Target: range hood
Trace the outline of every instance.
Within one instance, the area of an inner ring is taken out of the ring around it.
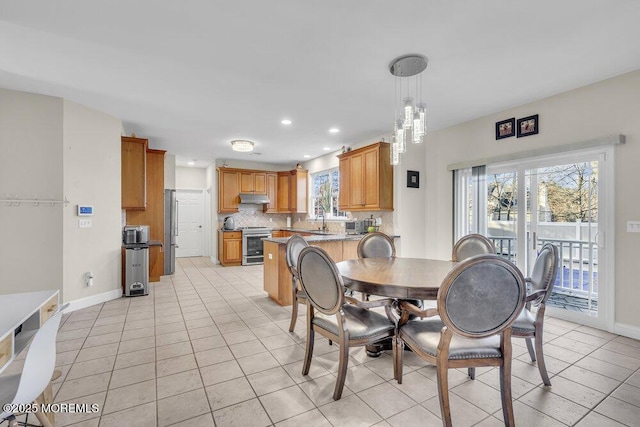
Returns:
[[[249,204],[260,205],[269,204],[270,200],[266,194],[244,193],[239,193],[240,201],[241,204]]]

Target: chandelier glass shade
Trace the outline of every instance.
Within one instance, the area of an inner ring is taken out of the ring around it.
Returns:
[[[416,54],[402,55],[394,60],[389,65],[390,71],[396,78],[396,119],[394,123],[390,160],[392,165],[399,165],[400,154],[406,153],[409,143],[419,144],[424,141],[427,128],[426,121],[426,106],[422,101],[422,88],[421,73],[426,69],[428,61],[425,56]],[[403,80],[405,80],[406,97],[399,99],[403,92]],[[411,89],[415,89],[415,99],[411,95]],[[414,82],[413,88],[410,81]]]
[[[243,152],[249,152],[253,151],[254,144],[252,141],[244,140],[232,140],[231,142],[232,148],[234,151]]]

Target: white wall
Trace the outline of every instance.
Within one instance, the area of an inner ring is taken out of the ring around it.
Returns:
[[[0,89],[0,198],[37,198],[62,200],[65,195],[63,189],[63,105],[62,99]],[[69,211],[71,207],[23,204],[19,206],[9,206],[0,202],[0,233],[2,240],[0,247],[0,294],[54,289],[63,290],[63,230],[62,223],[63,211]]]
[[[426,200],[422,212],[413,212],[411,221],[425,221],[426,256],[445,259],[449,257],[452,244],[452,173],[446,170],[448,164],[499,155],[586,141],[610,135],[621,134],[626,135],[626,144],[615,147],[615,319],[621,328],[627,328],[640,337],[640,317],[637,313],[637,303],[640,299],[640,287],[637,283],[640,276],[640,233],[626,233],[626,222],[630,220],[640,220],[640,188],[637,170],[640,151],[640,70],[631,73],[495,114],[430,134],[426,143],[425,163],[426,169]],[[496,141],[494,134],[494,123],[510,117],[523,117],[539,113],[540,134],[524,138],[509,138]]]
[[[165,155],[164,176],[164,185],[165,189],[176,189],[176,156],[168,153]]]
[[[209,212],[210,225],[209,230],[209,253],[212,261],[217,263],[218,256],[217,251],[217,226],[216,226],[218,219],[217,209],[218,199],[218,191],[217,172],[215,162],[212,162],[207,168],[205,174],[205,186],[209,194],[209,205],[205,207]]]
[[[121,194],[121,141],[120,137],[121,121],[111,116],[66,100],[64,100],[64,124],[63,161],[64,191],[71,203],[63,212],[63,265],[64,301],[70,301],[120,289],[121,267]],[[78,228],[77,204],[93,205],[92,228]],[[92,287],[86,287],[85,272],[92,272],[94,276]]]
[[[206,169],[202,168],[188,167],[175,167],[175,189],[189,189],[194,190],[206,188]]]

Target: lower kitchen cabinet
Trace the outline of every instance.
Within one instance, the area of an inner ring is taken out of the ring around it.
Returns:
[[[222,266],[240,266],[242,263],[242,231],[218,231],[218,257],[219,261]]]

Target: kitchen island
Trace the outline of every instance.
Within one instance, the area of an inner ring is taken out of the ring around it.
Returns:
[[[274,301],[283,306],[292,305],[292,294],[291,290],[292,282],[291,275],[287,266],[285,251],[288,237],[274,237],[264,239],[264,289]],[[310,245],[322,247],[335,262],[357,258],[357,247],[362,235],[332,234],[308,230],[297,230]],[[393,237],[397,239],[398,235]]]

